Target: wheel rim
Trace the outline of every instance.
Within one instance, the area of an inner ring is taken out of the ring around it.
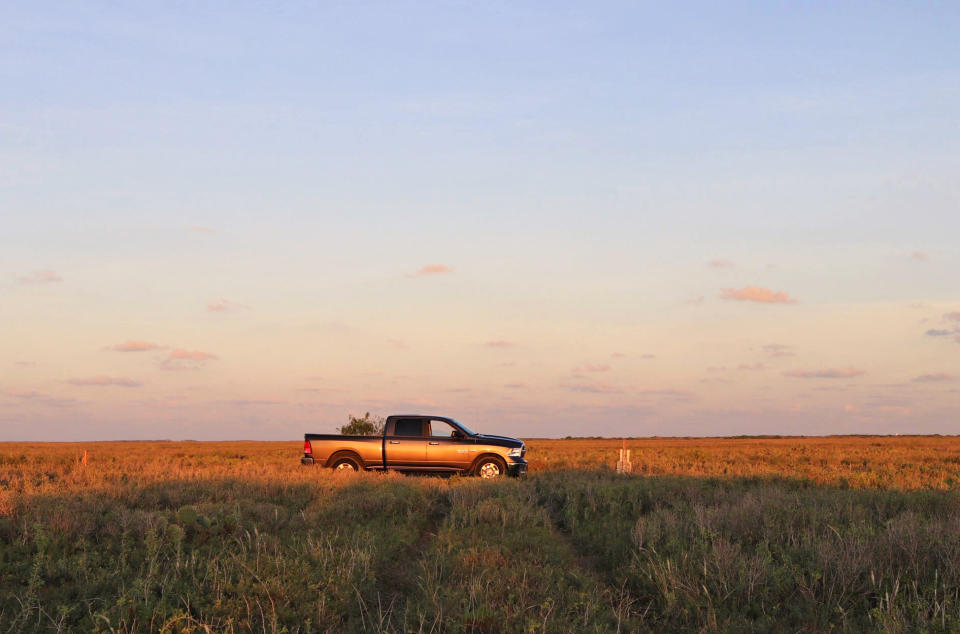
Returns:
[[[356,470],[354,466],[348,461],[344,461],[339,463],[335,468],[336,471]]]
[[[498,464],[492,461],[482,464],[479,470],[479,473],[482,478],[493,478],[497,477],[501,474],[501,470]]]

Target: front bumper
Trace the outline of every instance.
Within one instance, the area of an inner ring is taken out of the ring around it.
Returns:
[[[514,477],[519,477],[526,474],[528,465],[527,461],[522,458],[511,457],[508,459],[507,470],[507,475]]]
[[[314,458],[310,456],[305,456],[301,458],[301,464],[304,465],[313,465],[315,462]]]

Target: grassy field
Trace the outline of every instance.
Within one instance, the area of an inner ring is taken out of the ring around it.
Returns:
[[[620,440],[530,440],[531,473],[526,479],[485,482],[467,478],[407,477],[396,474],[341,474],[299,466],[300,442],[0,444],[0,632],[64,631],[477,632],[678,632],[960,631],[960,438],[894,438],[807,438],[628,440],[637,474],[622,476],[611,472]]]

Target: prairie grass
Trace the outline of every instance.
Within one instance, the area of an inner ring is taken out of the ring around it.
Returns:
[[[611,473],[621,440],[529,440],[530,477],[496,482],[389,474],[339,474],[298,465],[301,446],[297,442],[0,444],[0,632],[496,632],[508,630],[534,632],[818,632],[823,631],[960,632],[960,442],[955,438],[727,439],[630,439],[636,475]]]

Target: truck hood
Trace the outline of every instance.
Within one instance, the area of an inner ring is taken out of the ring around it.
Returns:
[[[523,442],[518,439],[509,437],[494,435],[482,434],[478,434],[473,438],[492,444],[509,447],[518,447],[523,446]]]

